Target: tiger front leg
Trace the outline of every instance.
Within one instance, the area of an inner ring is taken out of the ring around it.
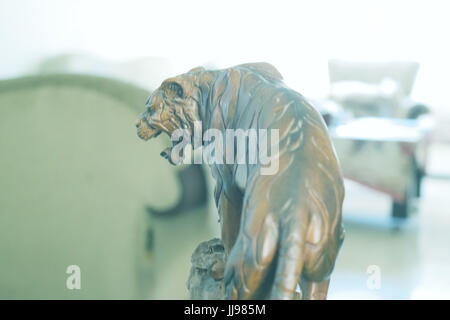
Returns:
[[[221,235],[222,241],[224,245],[225,251],[228,256],[235,243],[239,233],[242,205],[242,200],[236,197],[232,200],[230,195],[229,197],[226,192],[222,192],[219,198],[218,205],[218,209],[220,218],[221,228]]]

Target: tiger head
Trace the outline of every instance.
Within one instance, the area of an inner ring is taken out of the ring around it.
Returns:
[[[196,68],[185,74],[165,80],[158,89],[153,92],[146,102],[146,109],[139,117],[136,123],[138,137],[144,140],[148,140],[156,137],[163,132],[172,138],[172,134],[179,129],[183,130],[187,136],[187,140],[192,139],[194,124],[200,120],[199,115],[199,104],[201,91],[196,81],[200,71],[205,70],[202,68]],[[181,156],[177,157],[171,152],[175,145],[181,142],[181,139],[174,141],[172,147],[167,148],[160,154],[173,164],[179,164],[183,159],[182,149]]]

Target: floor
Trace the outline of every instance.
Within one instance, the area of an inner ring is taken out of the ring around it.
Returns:
[[[344,219],[347,236],[333,275],[329,295],[329,299],[450,299],[450,184],[450,145],[433,145],[429,165],[430,176],[425,179],[422,190],[423,196],[417,206],[417,211],[401,229],[395,229],[389,216],[390,204],[389,198],[355,184],[347,183],[347,196],[344,207]]]

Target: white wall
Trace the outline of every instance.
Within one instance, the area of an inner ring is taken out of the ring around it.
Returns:
[[[183,72],[193,66],[210,61],[225,66],[243,62],[263,60],[271,62],[279,68],[289,84],[306,95],[315,96],[323,94],[327,88],[327,58],[381,59],[413,59],[419,61],[422,65],[414,92],[415,97],[430,103],[442,114],[450,117],[450,109],[447,96],[450,52],[449,37],[450,25],[448,1],[360,1],[317,1],[242,1],[191,1],[173,0],[169,1],[35,0],[0,0],[0,78],[10,77],[25,72],[42,57],[61,53],[84,52],[111,59],[126,59],[143,56],[166,56],[176,61],[176,70]]]

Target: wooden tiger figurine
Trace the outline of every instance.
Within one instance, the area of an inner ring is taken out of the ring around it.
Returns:
[[[268,63],[251,63],[220,70],[193,69],[187,73],[165,80],[147,101],[146,109],[137,120],[138,136],[146,141],[164,132],[170,136],[178,129],[184,129],[192,140],[196,122],[201,122],[203,132],[209,129],[216,129],[220,131],[257,129],[278,130],[277,151],[270,158],[277,161],[277,171],[273,174],[261,174],[262,163],[230,163],[218,161],[209,165],[216,181],[215,198],[219,213],[224,246],[227,258],[224,274],[224,280],[226,299],[294,299],[298,283],[304,299],[326,299],[330,275],[334,267],[337,255],[344,238],[341,214],[344,195],[343,179],[335,152],[322,117],[300,94],[285,85],[279,72]],[[162,153],[171,163],[179,163],[185,154],[176,155],[172,152],[177,143]],[[269,145],[269,151],[274,151],[273,145]]]

